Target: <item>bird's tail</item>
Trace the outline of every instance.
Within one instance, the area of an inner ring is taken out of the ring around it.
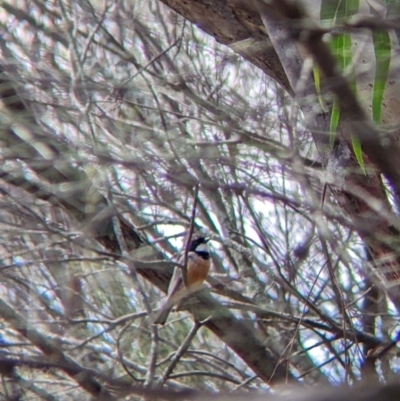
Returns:
[[[182,310],[182,305],[184,305],[188,294],[186,288],[178,288],[178,289],[169,294],[165,302],[160,309],[156,314],[152,324],[157,325],[163,325],[165,324],[172,309],[176,308],[177,311]]]
[[[171,311],[173,307],[173,306],[168,305],[168,302],[167,304],[162,306],[161,308],[156,314],[152,324],[157,325],[164,325],[166,322]]]

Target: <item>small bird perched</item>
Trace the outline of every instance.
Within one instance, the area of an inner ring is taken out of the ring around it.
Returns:
[[[176,266],[168,288],[168,293],[165,301],[153,320],[153,324],[157,324],[164,325],[172,309],[176,304],[178,309],[184,297],[200,288],[201,285],[206,278],[210,268],[210,256],[208,246],[209,239],[199,235],[193,235],[188,249],[186,271],[182,272],[183,268]],[[185,259],[184,250],[179,254],[178,263],[183,266]]]

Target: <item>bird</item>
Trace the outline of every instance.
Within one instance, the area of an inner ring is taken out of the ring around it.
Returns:
[[[199,234],[193,235],[188,247],[187,264],[184,272],[183,267],[185,260],[185,249],[178,255],[178,264],[182,266],[176,266],[172,277],[170,281],[166,298],[163,304],[153,320],[153,325],[164,325],[168,318],[170,312],[175,305],[179,311],[181,305],[184,298],[198,289],[206,278],[210,268],[210,255],[208,245],[209,239]]]

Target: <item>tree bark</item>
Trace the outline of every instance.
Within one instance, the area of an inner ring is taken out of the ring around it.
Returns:
[[[384,137],[385,141],[351,91],[348,82],[334,71],[334,59],[321,39],[321,35],[302,35],[307,39],[300,44],[308,50],[299,52],[295,38],[300,38],[301,28],[291,29],[307,16],[297,2],[273,2],[265,3],[261,1],[247,2],[239,0],[231,0],[210,2],[206,0],[160,0],[164,3],[211,35],[219,42],[227,45],[255,65],[259,67],[297,99],[309,125],[314,140],[325,162],[325,166],[331,176],[330,187],[339,204],[351,217],[360,236],[367,244],[373,259],[374,266],[383,272],[380,276],[393,302],[400,307],[400,296],[399,285],[395,285],[399,277],[398,237],[400,229],[387,218],[391,209],[382,185],[381,174],[385,176],[394,192],[398,205],[400,197],[400,170],[397,140],[392,137]],[[333,149],[329,149],[329,114],[320,109],[311,76],[302,74],[305,53],[311,55],[320,66],[326,85],[334,92],[342,106],[343,116],[338,128],[338,136]],[[351,135],[356,135],[361,140],[366,173],[362,172],[352,150]],[[244,54],[239,45],[244,40],[264,42],[268,48],[255,52],[248,51]],[[321,2],[305,1],[306,9],[312,9],[315,19]],[[397,104],[398,100],[392,93],[394,82],[390,81],[388,99]],[[367,14],[368,2],[360,2],[360,13]],[[397,120],[398,116],[390,112],[385,121]],[[367,78],[362,77],[364,86],[369,88],[367,80],[372,78],[369,70]],[[309,25],[316,29],[319,22],[314,19],[315,25]],[[371,57],[371,43],[367,55]],[[307,97],[307,101],[300,100]]]

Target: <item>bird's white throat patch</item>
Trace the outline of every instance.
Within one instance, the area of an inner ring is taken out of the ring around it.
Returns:
[[[209,252],[208,244],[206,243],[203,243],[199,244],[196,248],[196,252]]]

